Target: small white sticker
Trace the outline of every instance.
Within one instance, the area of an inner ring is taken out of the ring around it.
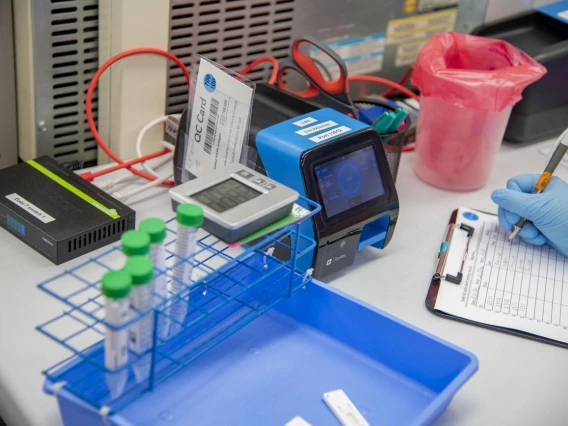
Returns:
[[[172,138],[177,139],[177,138],[180,122],[178,118],[172,116],[168,116],[168,117],[165,124],[165,132],[172,137]]]
[[[188,147],[185,160],[185,166],[188,171],[196,176],[200,176],[208,172],[219,169],[240,161],[240,157],[248,125],[253,94],[253,88],[235,78],[203,57],[200,62],[192,108],[192,114],[190,124]]]
[[[329,128],[336,126],[338,126],[336,122],[330,120],[322,123],[311,126],[301,130],[294,132],[297,134],[301,136],[306,136],[320,131]]]
[[[292,123],[294,125],[301,127],[317,122],[317,120],[311,117],[307,117],[305,118]]]
[[[346,126],[342,126],[326,132],[312,137],[309,139],[313,142],[318,143],[341,134],[347,132],[351,130],[352,129]]]
[[[45,212],[16,193],[15,193],[4,196],[9,200],[20,207],[24,210],[44,223],[49,223],[56,220],[54,218]]]
[[[568,10],[564,10],[566,11],[559,12],[558,15],[561,18],[568,21]]]

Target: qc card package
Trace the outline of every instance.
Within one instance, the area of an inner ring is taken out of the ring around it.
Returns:
[[[200,176],[206,173],[240,162],[244,143],[248,139],[248,135],[255,84],[242,76],[223,67],[201,56],[198,67],[198,71],[193,73],[190,88],[190,106],[187,147],[185,151],[185,168],[192,176]]]

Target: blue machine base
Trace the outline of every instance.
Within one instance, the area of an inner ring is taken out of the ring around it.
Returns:
[[[206,425],[283,425],[298,415],[313,425],[340,425],[322,399],[322,393],[342,388],[371,425],[428,425],[445,410],[453,396],[478,368],[477,358],[472,354],[424,332],[325,284],[314,281],[242,329],[181,371],[107,420],[107,425],[167,426]],[[100,413],[62,388],[57,394],[65,426],[104,426],[105,422]],[[46,380],[45,392],[54,393],[53,384]]]

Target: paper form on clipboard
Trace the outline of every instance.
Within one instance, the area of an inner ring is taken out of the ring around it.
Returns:
[[[436,313],[521,335],[562,345],[568,345],[568,259],[548,245],[534,246],[525,243],[519,238],[509,241],[507,232],[499,227],[497,216],[461,207],[453,213],[447,233],[448,240],[444,242],[440,251],[440,257],[445,258],[442,267],[438,261],[438,275],[433,276],[426,302],[427,307]],[[458,284],[451,280],[459,274],[462,278]],[[474,232],[467,232],[469,226]]]

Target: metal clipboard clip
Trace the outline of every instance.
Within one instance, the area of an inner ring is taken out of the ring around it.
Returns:
[[[434,275],[431,281],[436,285],[440,285],[442,279],[457,285],[461,284],[463,277],[463,270],[469,249],[469,245],[475,229],[469,225],[449,223],[445,239],[440,248],[438,255],[438,264]],[[444,275],[442,274],[444,270],[451,244],[453,235],[455,230],[462,230],[467,232],[467,241],[460,268],[456,275],[452,275],[448,273]]]

